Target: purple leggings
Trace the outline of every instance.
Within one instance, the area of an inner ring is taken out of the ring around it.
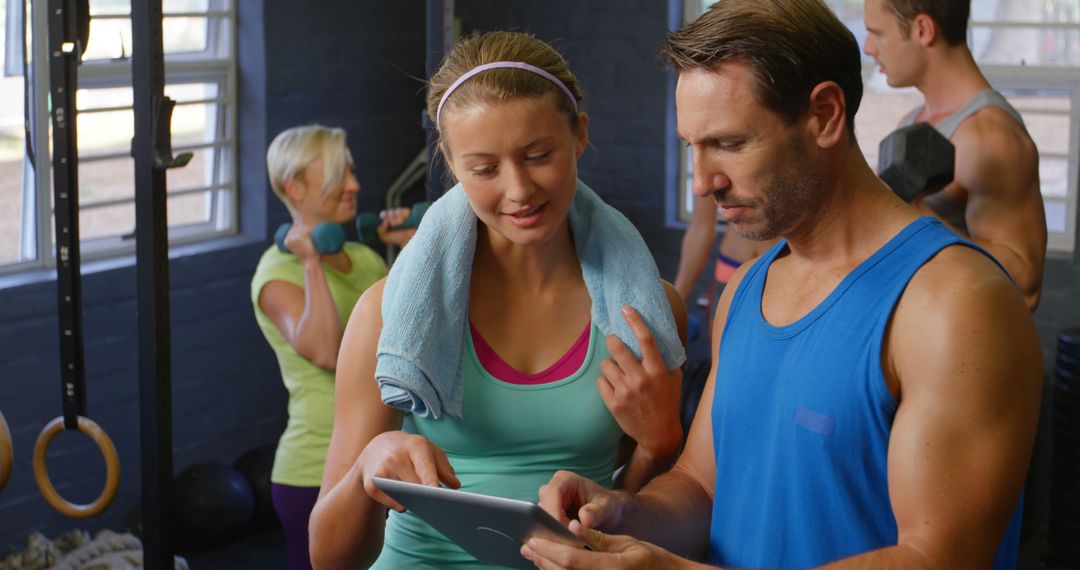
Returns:
[[[281,523],[286,542],[289,570],[311,570],[308,537],[308,521],[320,491],[320,487],[299,487],[272,483],[272,497],[275,510]]]

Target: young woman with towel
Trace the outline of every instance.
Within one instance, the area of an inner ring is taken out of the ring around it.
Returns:
[[[630,223],[577,179],[577,163],[588,143],[588,118],[581,108],[582,92],[563,58],[549,45],[525,33],[494,32],[463,39],[446,58],[428,88],[428,112],[440,132],[440,149],[458,185],[432,205],[415,237],[385,280],[373,285],[358,302],[345,332],[338,361],[334,425],[320,496],[310,521],[311,550],[314,567],[470,567],[483,566],[380,491],[370,481],[375,476],[532,501],[556,470],[572,470],[602,483],[636,489],[672,463],[682,442],[678,411],[686,316],[682,300],[670,285],[662,282],[646,245]]]

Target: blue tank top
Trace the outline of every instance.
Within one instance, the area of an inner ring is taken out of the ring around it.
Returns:
[[[887,482],[887,451],[892,424],[898,404],[888,390],[881,366],[881,349],[886,328],[898,299],[916,270],[943,248],[957,243],[979,249],[934,219],[926,216],[910,224],[844,278],[825,300],[800,320],[786,326],[772,326],[762,317],[761,300],[768,269],[787,243],[781,240],[749,269],[733,297],[721,341],[712,412],[716,475],[709,549],[710,562],[731,567],[806,568],[897,543],[898,529],[890,504]],[[1014,568],[1019,537],[1018,507],[994,568]]]

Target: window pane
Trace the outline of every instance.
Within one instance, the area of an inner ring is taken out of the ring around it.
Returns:
[[[134,211],[134,201],[100,208],[80,210],[80,240],[83,244],[88,240],[96,238],[132,236],[132,243],[134,243],[133,237],[135,216]]]
[[[163,46],[165,53],[183,53],[204,51],[207,47],[207,40],[208,18],[204,17],[191,17],[177,18],[165,17],[163,21]]]
[[[169,226],[174,227],[192,224],[204,224],[210,221],[212,202],[212,193],[208,192],[196,193],[170,197],[167,202]]]
[[[129,107],[133,105],[133,98],[131,86],[112,88],[79,88],[76,95],[76,105],[79,112],[87,111],[96,109],[118,107]]]
[[[220,90],[216,83],[170,83],[165,85],[164,89],[165,95],[178,102],[192,101],[212,99],[219,97]]]
[[[83,61],[121,59],[130,57],[132,42],[130,19],[107,19],[91,18],[90,33],[87,48],[83,55]]]
[[[682,209],[686,215],[684,219],[688,221],[694,209],[694,202],[695,196],[693,193],[693,163],[692,148],[682,144],[683,154],[685,161],[684,167],[685,171],[685,188],[683,194],[683,204]]]
[[[134,135],[133,111],[129,109],[95,112],[86,112],[96,109],[130,106],[132,102],[131,88],[79,89],[77,103],[80,113],[78,117],[78,133],[80,156],[84,157],[130,151],[131,140]],[[214,103],[199,103],[183,104],[187,101],[211,99],[217,96],[218,86],[212,83],[166,85],[165,93],[179,102],[172,113],[173,146],[210,143],[220,139],[218,115],[221,105]]]
[[[130,19],[100,18],[91,18],[90,39],[83,60],[106,61],[130,57],[132,44],[131,25]],[[202,52],[207,49],[209,17],[170,17],[166,16],[163,21],[163,50],[167,54]]]
[[[1054,197],[1065,198],[1068,194],[1068,160],[1063,158],[1051,158],[1041,157],[1039,164],[1039,171],[1041,191],[1044,197]]]
[[[215,180],[214,168],[216,148],[204,148],[187,152],[193,152],[193,158],[184,168],[169,169],[166,174],[167,182],[167,187],[170,192],[178,190],[206,187],[228,182]]]
[[[16,159],[5,153],[0,160],[0,204],[4,204],[0,209],[0,265],[20,261],[20,249],[22,225],[23,193],[22,183],[23,177],[23,160],[21,152]],[[5,132],[3,140],[5,148],[8,140]]]
[[[1069,116],[1065,115],[1027,112],[1021,112],[1026,127],[1041,153],[1067,153],[1069,149]]]
[[[129,157],[97,161],[81,162],[79,167],[80,185],[80,203],[83,209],[80,219],[82,225],[80,229],[82,240],[128,234],[134,225],[134,210],[120,204],[95,208],[94,204],[120,199],[133,200],[134,161]],[[215,149],[195,149],[193,159],[185,168],[167,170],[167,187],[170,192],[214,185],[213,170]],[[210,220],[210,192],[169,198],[168,217],[170,227],[198,222],[203,223]]]
[[[115,14],[130,14],[130,0],[90,0],[90,15]],[[207,11],[209,8],[209,0],[163,0],[162,4],[163,12],[167,13],[174,12],[186,12]]]
[[[134,133],[133,112],[129,110],[114,111],[93,113],[77,114],[77,127],[78,149],[80,160],[104,154],[120,153],[129,154]]]
[[[176,12],[186,12],[207,11],[209,8],[210,0],[163,0],[163,10],[165,13]],[[220,9],[220,6],[215,7]]]
[[[999,27],[991,28],[972,26],[972,50],[979,64],[1053,66],[1075,66],[1080,64],[1080,29],[1050,29]]]
[[[174,110],[171,125],[173,141],[173,146],[201,144],[213,142],[218,139],[217,118],[219,105],[213,104],[191,104],[187,105],[177,105]]]
[[[89,5],[91,16],[110,14],[130,14],[130,0],[90,0]]]
[[[77,106],[80,112],[103,108],[122,107],[129,107],[133,105],[133,98],[131,86],[124,86],[115,88],[87,87],[80,88],[77,93]],[[219,86],[215,83],[167,83],[164,88],[165,95],[180,103],[219,98]]]
[[[976,21],[987,21],[1000,20],[1022,22],[1046,22],[1075,23],[1080,22],[1080,4],[1075,0],[973,0],[971,8],[971,20]]]
[[[21,261],[21,241],[24,228],[23,221],[25,131],[24,126],[24,85],[22,76],[0,76],[0,205],[0,265]],[[11,2],[0,3],[0,62],[4,59],[7,40],[7,7],[12,6]],[[32,231],[33,227],[26,228]]]
[[[1067,231],[1068,213],[1068,208],[1066,203],[1056,200],[1045,200],[1044,205],[1047,225],[1047,229],[1050,234],[1060,234]]]
[[[127,157],[114,159],[88,162],[80,160],[79,169],[79,199],[81,208],[88,208],[93,204],[109,200],[122,199],[132,199],[134,195],[134,159]],[[80,231],[83,239],[89,237],[88,228],[84,227]],[[106,235],[108,231],[102,230],[93,235]]]

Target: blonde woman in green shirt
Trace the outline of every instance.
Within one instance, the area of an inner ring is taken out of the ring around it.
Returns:
[[[286,538],[290,570],[310,569],[307,538],[308,519],[319,492],[333,420],[335,368],[345,322],[363,291],[387,274],[386,264],[376,252],[361,244],[347,241],[339,252],[319,253],[311,239],[312,230],[320,223],[345,224],[356,218],[356,195],[361,188],[354,173],[354,164],[342,129],[313,125],[287,129],[273,140],[266,157],[272,189],[292,215],[292,227],[284,241],[288,253],[272,245],[263,253],[252,280],[251,295],[257,321],[278,360],[283,382],[289,394],[288,422],[277,447],[271,478],[273,501]],[[386,212],[378,234],[383,241],[403,246],[416,230],[388,231],[389,225],[401,223],[408,214],[407,210]]]

